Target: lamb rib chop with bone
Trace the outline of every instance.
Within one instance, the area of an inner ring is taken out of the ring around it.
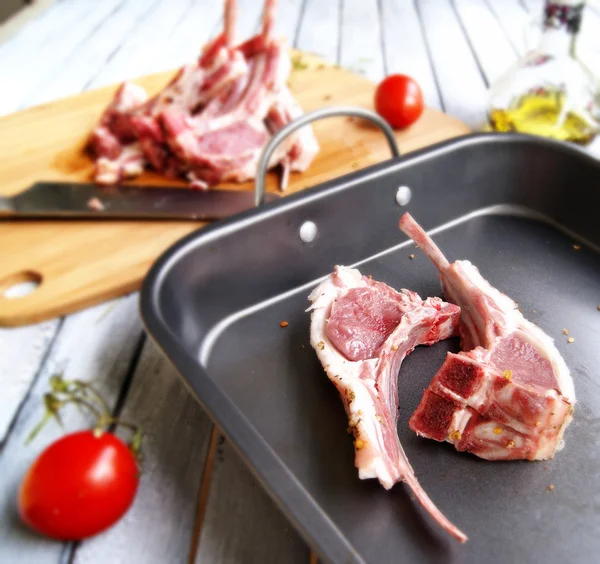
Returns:
[[[309,297],[312,303],[310,340],[328,376],[339,392],[349,420],[349,430],[355,437],[355,463],[361,479],[377,478],[387,490],[400,481],[406,482],[422,505],[442,527],[462,543],[468,538],[450,522],[432,502],[420,485],[402,447],[397,432],[398,408],[397,377],[403,360],[417,345],[431,345],[456,333],[460,309],[436,297],[423,300],[415,293],[407,290],[398,292],[385,284],[361,275],[358,270],[338,266],[333,273],[313,290]]]
[[[423,251],[432,261],[439,271],[445,298],[461,307],[459,330],[463,352],[457,354],[449,353],[445,362],[433,379],[409,423],[411,429],[421,436],[452,443],[458,451],[467,451],[487,460],[529,459],[542,460],[551,458],[564,446],[563,435],[572,418],[575,399],[574,385],[569,370],[550,337],[534,324],[527,320],[517,308],[514,301],[490,285],[470,261],[460,260],[450,264],[436,245],[408,213],[401,218],[400,227]]]

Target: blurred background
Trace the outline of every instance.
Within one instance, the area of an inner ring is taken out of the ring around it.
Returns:
[[[445,111],[477,129],[487,122],[488,102],[487,91],[514,62],[539,42],[544,5],[542,0],[342,0],[280,0],[276,27],[292,46],[321,56],[377,82],[388,74],[399,72],[409,74],[421,85],[427,105]],[[0,4],[0,65],[11,78],[11,89],[0,92],[0,114],[7,114],[22,108],[149,73],[174,68],[195,58],[200,48],[222,25],[222,3],[203,0],[28,0],[3,0]],[[600,0],[590,0],[586,6],[576,48],[577,55],[596,75],[600,75]],[[258,29],[262,4],[260,0],[247,0],[239,2],[241,17],[238,32],[242,38]]]

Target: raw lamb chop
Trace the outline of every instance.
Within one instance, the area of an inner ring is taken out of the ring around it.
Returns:
[[[275,0],[265,1],[263,28],[260,34],[236,46],[234,37],[237,9],[235,0],[225,0],[225,30],[206,46],[196,64],[184,66],[162,91],[149,100],[142,88],[128,83],[122,85],[91,137],[90,146],[96,160],[95,180],[102,184],[110,184],[141,173],[146,165],[168,176],[186,178],[195,185],[203,188],[227,180],[239,182],[254,178],[261,152],[271,135],[302,113],[285,84],[292,68],[285,42],[273,36]],[[311,127],[307,126],[290,137],[289,141],[277,151],[269,164],[271,168],[281,162],[283,169],[281,188],[285,187],[290,170],[305,171],[318,151],[318,146]]]
[[[130,83],[124,83],[118,89],[111,104],[105,110],[101,118],[100,123],[93,133],[90,142],[96,158],[96,167],[95,178],[98,183],[109,184],[116,182],[122,178],[140,175],[144,168],[145,162],[143,150],[137,138],[137,134],[131,120],[130,113],[146,102],[147,94],[141,87]]]
[[[409,422],[411,429],[421,436],[452,443],[458,451],[467,451],[487,460],[527,459],[536,461],[551,458],[564,446],[563,435],[572,418],[575,395],[573,383],[569,370],[550,337],[534,324],[525,319],[513,301],[490,285],[469,261],[448,262],[439,249],[409,214],[403,214],[399,226],[424,252],[439,270],[445,298],[461,307],[459,331],[463,352],[455,354],[450,353],[423,396],[422,401]]]
[[[201,113],[192,118],[177,108],[167,109],[161,116],[172,151],[189,165],[193,177],[205,179],[209,184],[230,180],[241,182],[254,177],[261,152],[270,136],[265,120],[271,107],[275,104],[289,74],[291,66],[283,45],[271,37],[273,1],[268,1],[265,7],[263,31],[252,47],[252,56],[248,63],[249,72],[241,76],[220,96],[212,100]],[[272,161],[271,166],[278,163]]]
[[[463,543],[467,538],[436,507],[421,487],[405,454],[397,433],[398,405],[397,376],[403,359],[418,345],[431,345],[456,333],[460,309],[435,297],[422,300],[416,293],[405,290],[397,292],[385,284],[361,275],[358,270],[338,266],[333,273],[313,290],[309,297],[312,302],[310,340],[328,376],[340,393],[349,421],[349,430],[355,437],[355,463],[361,479],[377,478],[387,490],[399,481],[405,481],[423,506],[442,527]]]

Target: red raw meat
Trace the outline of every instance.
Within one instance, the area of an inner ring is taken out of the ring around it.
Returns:
[[[112,184],[123,178],[140,174],[143,170],[145,162],[142,146],[137,140],[136,132],[131,120],[131,113],[144,104],[147,98],[146,92],[139,86],[129,83],[124,83],[118,88],[112,101],[102,115],[99,126],[93,132],[90,141],[90,148],[96,160],[95,181],[104,184]]]
[[[330,276],[315,288],[309,297],[312,303],[310,339],[328,376],[340,393],[349,421],[349,430],[355,437],[355,463],[361,479],[377,478],[387,490],[400,481],[406,482],[422,505],[442,527],[463,543],[467,538],[436,507],[421,487],[405,454],[397,433],[398,405],[397,379],[402,361],[417,345],[431,345],[456,333],[460,309],[435,297],[422,300],[416,293],[405,290],[398,292],[386,285],[361,275],[359,271],[338,266]]]
[[[550,337],[538,327],[524,318],[514,301],[490,285],[469,261],[457,261],[450,264],[430,238],[408,213],[403,215],[399,226],[429,257],[439,270],[446,299],[462,307],[459,330],[463,352],[448,355],[445,362],[433,379],[409,424],[417,434],[440,441],[448,441],[461,451],[467,451],[489,460],[527,459],[536,460],[552,458],[564,445],[563,435],[572,418],[575,399],[574,385],[569,370]]]
[[[285,85],[291,70],[291,63],[284,41],[273,38],[275,0],[266,0],[262,33],[235,47],[234,37],[237,8],[235,0],[225,0],[225,30],[205,47],[197,63],[183,66],[167,86],[150,100],[146,100],[146,93],[139,87],[126,82],[121,86],[91,137],[90,146],[96,158],[95,180],[102,184],[114,184],[128,176],[140,174],[146,165],[168,176],[180,176],[203,188],[227,180],[241,182],[255,177],[260,154],[270,135],[303,113]],[[270,163],[270,168],[282,162],[283,169],[282,188],[286,185],[289,171],[304,171],[319,150],[311,127],[307,127],[292,136],[276,153]]]

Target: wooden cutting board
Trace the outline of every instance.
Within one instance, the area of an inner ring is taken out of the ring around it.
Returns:
[[[151,264],[168,247],[183,236],[204,224],[197,222],[98,222],[90,221],[28,222],[0,221],[0,326],[14,326],[26,324],[65,314],[138,289]],[[11,195],[22,191],[36,181],[62,180],[89,181],[93,165],[83,151],[87,137],[117,87],[107,87],[29,109],[0,119],[0,195]],[[389,158],[390,153],[383,135],[368,123],[348,118],[331,118],[315,123],[314,128],[322,150],[306,173],[292,175],[288,192],[294,192]],[[374,85],[368,80],[306,54],[294,54],[295,66],[289,85],[306,112],[328,105],[350,105],[372,108]],[[467,125],[435,110],[427,109],[416,125],[396,135],[403,153],[452,137],[468,133]],[[160,73],[135,80],[151,93],[161,88],[173,73]],[[5,290],[22,281],[39,282],[37,289],[24,297],[5,297]],[[174,184],[148,172],[138,179],[139,183]],[[277,191],[276,175],[272,173],[267,189]],[[243,187],[252,190],[252,184],[247,182]],[[241,185],[226,185],[225,188],[239,188]]]

